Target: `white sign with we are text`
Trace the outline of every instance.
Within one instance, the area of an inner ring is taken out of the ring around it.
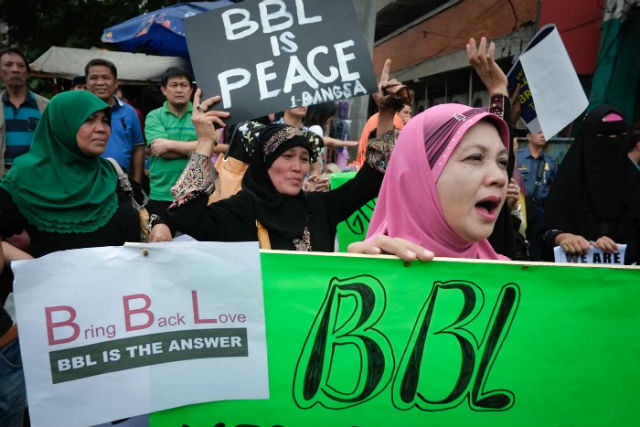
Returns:
[[[600,264],[623,265],[625,260],[627,244],[618,244],[618,250],[612,253],[590,246],[588,251],[583,254],[573,254],[565,252],[560,246],[554,247],[554,254],[555,262],[567,263]]]

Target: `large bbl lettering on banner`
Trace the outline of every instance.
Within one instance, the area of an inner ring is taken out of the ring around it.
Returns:
[[[230,122],[234,123],[296,106],[314,104],[362,95],[376,90],[376,83],[368,50],[355,15],[351,1],[335,0],[312,1],[308,0],[251,0],[195,16],[184,20],[187,43],[198,83],[206,96],[220,95],[222,99],[219,107],[231,112]]]
[[[334,427],[417,426],[496,426],[501,427],[606,426],[635,425],[637,414],[640,349],[636,332],[640,324],[640,269],[588,267],[443,260],[406,266],[398,259],[366,258],[276,253],[262,253],[270,392],[269,400],[210,403],[151,415],[151,425],[226,426],[330,426]]]
[[[374,397],[391,384],[391,395],[394,406],[399,409],[409,409],[415,406],[425,410],[443,410],[455,407],[468,398],[472,408],[479,410],[504,410],[513,405],[513,393],[506,391],[485,393],[482,388],[488,377],[490,364],[497,356],[497,350],[506,336],[517,307],[520,292],[516,285],[506,285],[500,293],[497,305],[481,342],[469,332],[463,333],[463,326],[477,317],[485,302],[481,289],[475,283],[462,281],[435,282],[418,315],[403,354],[397,366],[390,342],[383,332],[374,328],[384,314],[387,301],[383,285],[376,277],[365,275],[342,280],[333,278],[302,350],[295,373],[293,389],[295,402],[301,408],[311,408],[317,403],[326,408],[339,409],[357,405]],[[457,367],[456,379],[445,399],[434,399],[418,388],[422,363],[429,357],[425,355],[427,345],[439,334],[449,334],[458,340],[461,361]],[[351,345],[357,347],[361,358],[360,369],[355,379],[354,392],[347,388],[340,390],[329,384],[329,374],[336,365],[350,362],[334,352],[337,345]],[[463,299],[462,308],[448,327],[433,331],[434,309],[439,296],[450,291],[462,293]],[[355,307],[347,311],[348,321],[343,323],[339,319],[346,316],[341,313],[340,301],[347,297],[355,298]]]

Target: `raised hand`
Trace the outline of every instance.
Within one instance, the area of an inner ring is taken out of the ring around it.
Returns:
[[[412,104],[413,100],[413,92],[396,79],[389,79],[389,75],[391,66],[391,60],[387,59],[384,64],[383,67],[378,84],[378,92],[373,95],[376,104],[381,112],[384,110],[393,110],[394,113],[400,111],[404,104]]]
[[[507,77],[494,60],[495,47],[495,43],[491,42],[487,47],[487,41],[485,37],[482,37],[477,47],[475,39],[471,38],[466,46],[468,62],[475,70],[491,95],[499,94],[508,95],[507,86]]]
[[[223,119],[227,118],[231,115],[227,112],[215,110],[208,110],[214,105],[220,101],[221,96],[215,96],[207,99],[201,102],[201,90],[197,89],[194,96],[193,109],[191,119],[194,125],[198,138],[198,145],[195,151],[204,155],[211,156],[219,136],[217,129],[225,126]]]

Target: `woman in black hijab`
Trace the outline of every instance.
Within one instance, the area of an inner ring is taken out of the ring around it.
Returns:
[[[617,251],[617,244],[627,244],[625,264],[640,262],[640,177],[627,155],[633,144],[629,127],[620,111],[610,105],[602,105],[589,112],[584,119],[582,137],[574,142],[563,161],[550,192],[545,209],[545,223],[547,230],[543,238],[546,248],[546,259],[553,260],[552,246],[560,246],[569,253],[585,253],[591,245],[609,252]]]
[[[326,193],[305,193],[301,190],[304,179],[310,168],[311,147],[306,139],[295,128],[285,125],[270,125],[256,132],[257,143],[253,151],[250,165],[242,181],[242,190],[234,196],[207,206],[207,195],[212,191],[214,184],[214,173],[206,147],[212,149],[213,143],[199,143],[199,149],[193,153],[183,174],[173,189],[175,201],[169,211],[179,230],[199,240],[228,241],[259,241],[263,248],[306,251],[333,251],[336,229],[336,225],[377,195],[383,178],[383,173],[393,146],[393,138],[375,139],[370,147],[368,161],[355,178],[337,189]],[[212,123],[223,124],[219,118],[227,117],[227,113],[216,111],[205,112],[218,98],[212,98],[200,104],[198,94],[193,105],[200,108],[194,117],[202,116],[202,120],[194,119],[200,142],[215,139]]]

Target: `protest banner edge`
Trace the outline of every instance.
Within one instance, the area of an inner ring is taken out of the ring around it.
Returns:
[[[634,265],[585,264],[563,263],[532,261],[494,260],[480,259],[457,258],[443,257],[435,257],[433,261],[473,263],[503,264],[506,265],[518,265],[523,267],[536,266],[586,267],[589,268],[608,268],[634,270],[640,270],[640,266]],[[387,254],[376,255],[342,252],[302,252],[283,250],[279,250],[259,249],[260,253],[292,254],[299,255],[324,256],[339,256],[374,259],[389,259],[403,261],[398,256]],[[129,242],[125,242],[123,246],[126,247],[140,248],[142,251],[153,247],[154,243]],[[143,252],[142,256],[147,256]]]
[[[475,263],[482,263],[508,265],[516,265],[524,267],[535,266],[548,266],[571,267],[606,268],[610,268],[630,270],[640,270],[640,266],[630,265],[580,264],[530,261],[495,260],[479,259],[457,258],[443,257],[435,257],[432,262],[452,262]],[[271,253],[319,256],[341,256],[374,259],[393,259],[402,261],[398,256],[385,254],[377,255],[337,252],[302,252],[282,250],[276,250],[260,249],[260,253]]]

